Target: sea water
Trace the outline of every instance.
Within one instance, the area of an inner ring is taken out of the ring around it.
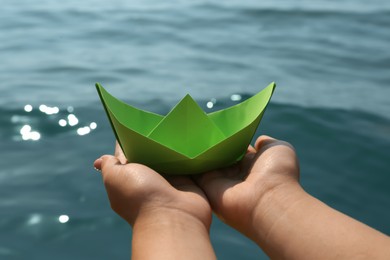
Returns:
[[[0,259],[129,259],[131,230],[110,208],[100,175],[93,170],[92,162],[101,155],[113,152],[114,137],[93,84],[98,81],[115,96],[141,108],[163,114],[189,92],[207,112],[229,107],[253,95],[273,81],[277,82],[277,88],[256,135],[266,134],[292,143],[296,149],[301,163],[301,183],[308,192],[333,207],[389,235],[390,225],[390,2],[385,0],[301,1],[159,1],[87,0],[81,1],[17,0],[1,0],[0,14]],[[219,259],[261,259],[267,257],[254,243],[215,218],[211,230],[212,242]]]

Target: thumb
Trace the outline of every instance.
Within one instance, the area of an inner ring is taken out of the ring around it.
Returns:
[[[111,155],[103,155],[102,157],[97,160],[101,170],[104,179],[110,172],[113,172],[114,168],[121,165],[121,164],[120,160],[116,157]],[[96,164],[96,161],[95,162]]]
[[[117,157],[110,155],[104,155],[100,158],[101,162],[101,170],[103,171],[108,168],[115,167],[113,166],[121,165],[120,161]]]
[[[113,156],[109,155],[104,155],[94,161],[94,165],[95,169],[99,170],[99,171],[103,170],[103,163],[107,165],[114,165],[118,164],[119,160],[119,159]]]

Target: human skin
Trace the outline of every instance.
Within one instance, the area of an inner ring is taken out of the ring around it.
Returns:
[[[192,179],[181,176],[171,177],[167,180],[155,171],[143,165],[127,162],[121,150],[117,144],[115,156],[105,155],[95,161],[94,165],[97,169],[101,169],[103,180],[112,209],[130,224],[133,228],[132,247],[132,259],[215,259],[216,257],[210,242],[209,231],[211,223],[211,208],[205,195]]]
[[[390,259],[390,239],[385,235],[329,207],[304,191],[299,183],[299,164],[295,151],[290,144],[264,135],[257,139],[254,147],[249,147],[246,155],[241,162],[231,167],[210,172],[192,178],[186,177],[172,177],[167,180],[146,166],[135,164],[127,164],[121,150],[117,147],[115,156],[103,156],[95,162],[95,167],[102,170],[103,178],[112,208],[133,227],[133,259],[159,258],[174,259],[179,258],[192,259],[214,259],[215,255],[210,244],[209,231],[211,220],[211,207],[219,218],[257,243],[273,259]]]
[[[299,183],[299,166],[296,154],[292,146],[285,142],[277,140],[267,136],[262,136],[256,140],[255,148],[250,148],[245,160],[249,161],[246,167],[233,167],[229,169],[224,169],[205,174],[198,178],[197,182],[208,198],[212,208],[222,220],[254,241],[273,259],[390,259],[390,238],[383,234],[331,208],[304,191]]]

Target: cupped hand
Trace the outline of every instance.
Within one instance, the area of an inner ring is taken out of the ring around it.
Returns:
[[[123,218],[132,226],[140,218],[147,218],[150,216],[161,216],[166,213],[176,216],[183,214],[190,218],[201,222],[208,230],[211,223],[211,209],[204,193],[195,183],[191,178],[182,176],[175,176],[165,178],[150,168],[141,164],[131,163],[127,163],[126,159],[118,143],[116,146],[115,156],[105,155],[95,161],[94,166],[102,172],[103,179],[112,209]]]
[[[258,214],[267,214],[267,208],[262,207],[262,201],[267,200],[277,190],[285,190],[287,196],[291,186],[299,185],[299,166],[297,157],[294,148],[289,144],[285,142],[277,140],[267,136],[260,136],[257,140],[254,147],[250,146],[246,155],[242,161],[238,164],[228,168],[217,170],[201,175],[197,180],[198,184],[206,194],[213,210],[223,221],[249,237],[252,237],[253,222],[258,220]]]

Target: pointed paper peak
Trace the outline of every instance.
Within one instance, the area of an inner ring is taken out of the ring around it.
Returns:
[[[194,100],[190,94],[186,94],[179,102],[178,104],[179,104],[184,101],[185,102],[189,102],[194,103],[198,105],[196,101]]]
[[[199,108],[201,109],[195,100],[188,94],[186,94],[178,103],[172,110],[173,111],[180,108],[180,107],[185,106],[190,106],[192,108]]]
[[[186,95],[155,128],[148,137],[169,147],[189,157],[194,157],[218,142],[224,139],[225,137],[218,127],[211,121],[207,115],[190,95]]]

